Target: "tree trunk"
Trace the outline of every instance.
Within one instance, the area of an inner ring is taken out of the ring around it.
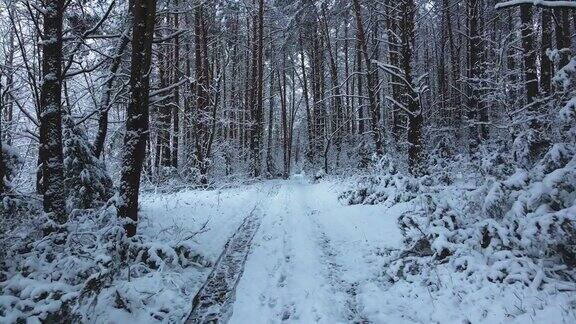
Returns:
[[[172,119],[173,130],[172,151],[171,149],[172,159],[171,163],[172,167],[177,168],[178,164],[180,132],[180,86],[176,86],[173,90],[173,94]],[[180,78],[180,39],[179,35],[175,35],[175,39],[173,59],[172,63],[173,67],[173,84],[178,83]],[[176,11],[174,15],[174,28],[176,33],[179,31],[179,13]],[[180,2],[177,0],[174,3],[176,10],[179,10],[178,3]]]
[[[41,89],[40,108],[40,143],[39,154],[43,182],[42,186],[44,199],[43,203],[44,211],[53,214],[54,220],[59,223],[64,223],[67,219],[65,207],[65,195],[63,183],[64,179],[63,171],[62,116],[61,98],[62,82],[62,51],[63,41],[62,36],[64,5],[64,0],[46,0],[44,7],[44,13],[42,53],[42,74],[43,80]]]
[[[250,150],[252,157],[252,171],[254,177],[259,177],[261,173],[261,143],[263,123],[262,103],[263,99],[263,52],[264,4],[263,0],[259,0],[258,5],[258,13],[254,20],[254,29],[252,69],[252,96],[251,113],[250,142]]]
[[[362,139],[366,131],[365,122],[364,109],[363,90],[364,88],[362,80],[363,79],[361,74],[363,68],[361,54],[361,49],[360,42],[357,41],[355,63],[356,61],[356,68],[357,76],[356,81],[357,111],[357,121],[358,133]]]
[[[535,40],[532,24],[532,9],[531,5],[520,5],[520,16],[522,25],[522,29],[521,33],[522,37],[523,59],[523,69],[525,81],[525,91],[530,119],[529,126],[534,133],[534,139],[530,144],[530,155],[533,161],[545,151],[547,144],[543,138],[541,133],[543,125],[539,118],[540,110],[540,104],[534,102],[539,93],[536,65],[536,60],[537,56],[534,48]]]
[[[303,99],[305,104],[307,124],[308,142],[308,148],[306,154],[307,159],[310,165],[313,165],[315,157],[315,153],[313,144],[315,141],[315,135],[313,122],[312,117],[311,108],[309,102],[308,83],[306,70],[304,48],[304,44],[302,39],[302,35],[300,33],[300,66],[302,75],[303,91]]]
[[[354,134],[354,129],[353,120],[354,122],[353,113],[353,105],[351,101],[350,94],[350,83],[349,76],[350,78],[349,57],[349,42],[348,38],[349,32],[348,15],[346,15],[344,26],[344,42],[343,46],[344,56],[344,79],[346,80],[345,85],[345,99],[346,121],[347,124],[346,131],[347,134]]]
[[[280,97],[281,111],[282,140],[283,152],[283,178],[287,179],[289,175],[289,162],[290,158],[289,153],[289,145],[288,122],[287,110],[286,85],[285,57],[282,66],[283,67],[282,72],[278,79]]]
[[[274,118],[274,85],[274,70],[270,74],[269,95],[268,93],[269,98],[268,121],[267,147],[266,158],[267,172],[270,177],[274,177],[275,175],[273,156],[272,149],[273,143],[272,138],[273,140]]]
[[[93,145],[94,147],[94,154],[97,158],[101,157],[104,148],[108,127],[108,113],[109,113],[111,97],[113,89],[114,82],[116,78],[118,70],[122,61],[122,56],[130,41],[129,33],[131,29],[127,27],[125,31],[122,35],[117,45],[110,67],[109,76],[104,86],[104,87],[99,106],[98,131]]]
[[[564,8],[556,8],[554,10],[555,30],[557,46],[557,50],[561,50],[560,59],[560,68],[561,68],[568,64],[570,56],[569,52],[571,47],[570,28],[570,24],[568,16],[568,9]]]
[[[14,56],[16,49],[14,44],[15,32],[15,28],[10,28],[9,34],[8,45],[8,51],[6,61],[6,86],[4,91],[0,91],[0,96],[5,95],[0,100],[4,100],[3,104],[4,106],[4,110],[5,122],[8,127],[8,129],[5,128],[4,133],[4,137],[7,145],[12,145],[12,134],[11,130],[13,118],[13,114],[14,100],[12,91],[15,91],[13,82],[14,78],[15,69],[13,65],[14,63]],[[2,114],[0,114],[1,119]],[[2,138],[0,135],[0,140]]]
[[[328,26],[328,22],[326,13],[324,9],[323,16],[324,28],[324,36],[328,53],[332,88],[332,94],[334,98],[332,99],[333,105],[333,111],[336,115],[335,118],[335,122],[331,128],[331,132],[329,133],[335,132],[335,134],[329,134],[328,137],[334,136],[334,143],[338,152],[341,152],[342,140],[342,131],[341,124],[343,121],[342,110],[342,103],[338,73],[338,68],[336,62],[336,56],[332,48]]]
[[[468,76],[469,90],[467,106],[468,106],[468,129],[469,149],[471,153],[475,151],[483,137],[479,131],[478,122],[478,115],[483,108],[481,102],[477,81],[480,77],[481,71],[481,64],[480,60],[481,52],[481,39],[479,29],[480,0],[469,0],[467,9],[468,35]]]
[[[170,138],[171,134],[172,107],[165,102],[157,105],[157,129],[156,152],[155,165],[158,173],[163,167],[169,167],[172,163]],[[168,49],[164,46],[158,50],[158,61],[157,59],[158,70],[159,88],[163,89],[169,87],[170,81],[168,67],[171,60]]]
[[[545,52],[552,47],[551,12],[547,9],[543,9],[541,19],[541,30],[542,34],[540,54],[540,85],[541,89],[544,94],[549,94],[551,89],[552,69],[553,65]]]
[[[406,0],[404,3],[404,8],[401,13],[400,30],[402,44],[400,49],[401,57],[401,61],[405,86],[404,94],[406,106],[408,110],[408,142],[409,144],[408,153],[410,172],[415,175],[420,175],[422,170],[422,130],[423,116],[420,104],[419,94],[414,89],[416,86],[413,81],[413,77],[412,64],[414,60],[413,53],[415,37],[415,22],[416,6],[413,0]]]
[[[195,10],[195,62],[196,84],[196,112],[194,115],[194,127],[195,149],[195,164],[200,174],[200,183],[204,185],[208,182],[207,176],[208,170],[208,143],[210,139],[211,112],[210,109],[210,77],[207,47],[207,31],[204,20],[204,4],[198,4]]]
[[[126,219],[125,229],[128,236],[135,236],[138,218],[138,203],[141,173],[146,151],[146,144],[148,136],[149,98],[151,56],[156,12],[156,0],[135,0],[131,8],[133,20],[132,51],[130,84],[131,88],[130,101],[127,108],[126,131],[124,138],[124,152],[120,186],[120,199],[118,209],[118,215]]]
[[[310,139],[312,142],[311,146],[315,158],[318,153],[323,151],[326,127],[326,110],[324,102],[324,61],[323,42],[320,34],[321,30],[318,25],[318,14],[315,6],[310,6],[306,14],[307,31],[307,38],[310,43],[308,47],[308,54],[310,69],[310,80],[312,99],[311,115],[313,128],[313,135]],[[316,169],[316,158],[312,162],[312,167]]]
[[[523,58],[524,66],[525,88],[526,97],[528,103],[532,103],[535,98],[538,94],[538,81],[536,73],[536,53],[533,47],[534,43],[534,35],[532,25],[532,12],[531,5],[520,5],[520,14],[522,26],[522,38]]]
[[[363,55],[366,66],[366,74],[368,96],[370,108],[370,117],[372,129],[372,134],[375,146],[375,152],[378,157],[384,154],[383,150],[382,133],[380,127],[380,111],[378,101],[375,93],[377,85],[375,82],[374,76],[375,70],[369,56],[365,33],[363,25],[359,0],[353,0],[354,10],[356,16],[358,41]]]
[[[446,21],[446,25],[450,50],[452,85],[450,95],[452,99],[452,108],[450,116],[451,123],[456,129],[454,135],[457,137],[461,130],[462,113],[461,112],[461,88],[460,75],[461,71],[460,64],[460,52],[459,47],[456,46],[456,41],[452,25],[452,12],[448,0],[444,0],[443,4],[445,7],[447,20]]]

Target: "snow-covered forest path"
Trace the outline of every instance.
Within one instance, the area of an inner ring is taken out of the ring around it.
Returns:
[[[377,273],[370,268],[371,259],[377,254],[375,247],[381,248],[398,246],[401,238],[396,223],[396,216],[402,208],[396,208],[395,214],[388,217],[382,213],[383,208],[378,206],[342,206],[337,199],[337,191],[330,190],[329,185],[313,185],[297,179],[280,182],[276,181],[263,184],[259,191],[261,195],[231,238],[197,298],[189,322],[201,322],[211,318],[217,318],[235,323],[274,323],[283,321],[305,323],[371,322],[365,314],[367,306],[358,291],[360,284],[365,285]],[[198,299],[205,300],[204,306],[200,305]],[[245,244],[243,251],[241,244]]]
[[[337,260],[337,249],[346,249],[361,242],[363,238],[350,235],[354,226],[352,222],[330,217],[334,208],[342,208],[328,195],[314,192],[313,186],[297,181],[290,181],[282,184],[276,195],[270,198],[266,205],[261,227],[255,238],[252,252],[247,260],[244,274],[237,289],[237,296],[233,311],[232,322],[248,322],[292,320],[303,322],[336,322],[361,318],[361,309],[358,309],[351,283],[344,278],[346,272],[352,270],[346,260]],[[326,232],[326,226],[343,229],[348,227],[347,236],[331,239]]]
[[[389,249],[401,248],[402,236],[396,220],[403,212],[417,208],[418,200],[392,205],[347,205],[339,202],[338,197],[351,183],[329,179],[315,184],[301,177],[284,181],[274,180],[210,190],[186,190],[172,193],[150,192],[143,195],[141,232],[172,244],[185,241],[209,262],[208,266],[190,267],[176,274],[167,269],[154,276],[144,277],[133,284],[153,297],[137,315],[142,323],[147,322],[149,310],[169,310],[170,322],[206,323],[213,319],[234,324],[285,323],[481,323],[573,322],[573,314],[562,308],[570,294],[549,296],[546,291],[536,292],[521,285],[486,285],[482,281],[470,282],[461,274],[455,273],[449,268],[435,268],[430,272],[415,273],[412,277],[391,284],[384,272],[388,269]],[[559,321],[547,321],[556,317]]]

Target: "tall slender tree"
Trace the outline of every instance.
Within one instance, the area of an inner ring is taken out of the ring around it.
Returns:
[[[252,81],[250,86],[252,91],[250,108],[251,106],[250,148],[252,159],[252,172],[254,177],[259,177],[261,173],[261,152],[263,128],[263,46],[264,20],[264,4],[263,0],[258,0],[257,13],[254,17],[253,24],[254,35],[252,40],[253,44],[252,49]]]
[[[156,0],[135,0],[130,9],[133,17],[132,49],[130,83],[130,99],[127,110],[126,119],[126,132],[124,138],[124,152],[120,186],[120,200],[118,204],[118,215],[126,219],[125,229],[128,236],[135,236],[138,218],[138,202],[141,174],[146,152],[146,143],[148,139],[150,70],[152,53],[152,47],[156,14]]]
[[[534,35],[533,24],[532,5],[525,4],[520,6],[520,17],[522,25],[522,29],[521,33],[522,37],[523,61],[523,69],[525,81],[525,91],[527,102],[532,103],[538,94],[538,80],[536,71],[536,53],[534,49]]]
[[[552,73],[553,65],[546,52],[552,47],[552,37],[551,12],[547,9],[543,9],[541,15],[541,21],[540,25],[541,31],[540,64],[540,88],[544,94],[549,94],[551,90],[551,85]]]
[[[122,57],[124,52],[128,46],[130,41],[130,33],[131,27],[127,26],[121,36],[116,46],[111,62],[107,81],[105,83],[103,88],[99,105],[98,120],[98,129],[96,137],[94,141],[94,154],[99,159],[103,151],[108,130],[108,125],[109,111],[111,107],[112,94],[114,89],[114,86],[122,60]]]
[[[40,101],[40,137],[39,160],[41,164],[43,201],[44,211],[53,215],[54,220],[60,223],[66,222],[63,164],[62,127],[62,109],[61,102],[63,77],[62,72],[62,55],[63,39],[62,34],[64,10],[64,0],[45,0],[43,14],[42,53],[42,81]]]
[[[375,147],[375,153],[380,157],[384,152],[382,134],[380,122],[380,109],[376,93],[378,85],[375,81],[375,76],[376,70],[372,62],[368,48],[365,30],[364,27],[361,8],[359,0],[353,0],[353,5],[356,18],[357,32],[357,38],[366,68],[365,75],[367,83],[367,88],[372,135]]]

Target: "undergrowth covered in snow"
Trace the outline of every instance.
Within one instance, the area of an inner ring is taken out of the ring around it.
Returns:
[[[74,124],[70,118],[64,118],[66,138],[64,149],[66,158],[64,162],[65,184],[69,195],[67,201],[68,221],[64,224],[57,224],[46,214],[42,213],[41,200],[33,194],[26,195],[10,191],[4,197],[0,205],[0,243],[3,248],[0,252],[0,323],[24,322],[36,319],[42,322],[93,322],[162,321],[179,322],[188,310],[188,305],[184,305],[179,301],[189,299],[191,292],[186,290],[191,276],[199,272],[184,271],[192,267],[203,269],[211,266],[211,262],[199,253],[200,249],[194,241],[194,233],[158,237],[150,235],[145,231],[131,238],[126,237],[122,220],[117,217],[113,194],[112,181],[108,175],[102,162],[93,156],[91,147],[86,136]],[[5,154],[9,180],[18,158],[5,149]]]
[[[426,265],[442,263],[448,264],[455,270],[469,274],[480,273],[487,281],[510,283],[520,282],[536,289],[548,286],[563,289],[574,290],[576,239],[576,204],[575,200],[576,170],[575,148],[557,144],[531,171],[519,170],[503,181],[490,180],[473,190],[446,189],[435,194],[423,194],[414,201],[416,209],[406,213],[398,221],[404,236],[405,249],[397,252],[398,256],[386,271],[391,280],[398,280]]]
[[[378,204],[385,204],[389,206],[402,202],[410,201],[415,198],[418,192],[422,191],[422,186],[426,186],[429,179],[418,179],[402,174],[397,168],[390,157],[384,156],[375,162],[370,174],[362,176],[353,188],[342,193],[339,198],[342,202],[350,205],[359,204],[365,204],[369,205]]]
[[[563,89],[562,96],[548,104],[561,107],[552,123],[556,130],[547,140],[550,144],[547,152],[531,162],[528,155],[531,136],[520,133],[512,149],[501,149],[503,144],[481,147],[473,160],[439,159],[424,177],[414,177],[400,172],[387,156],[381,159],[371,174],[362,177],[352,189],[344,192],[339,198],[346,204],[385,204],[390,206],[402,202],[410,201],[413,207],[399,217],[398,224],[403,236],[402,248],[385,251],[381,266],[383,279],[392,285],[421,284],[431,293],[442,294],[443,282],[450,280],[453,286],[472,287],[471,292],[491,284],[501,297],[511,290],[540,301],[541,307],[553,300],[566,310],[563,318],[576,319],[576,91],[576,61],[572,60],[557,76],[555,82]],[[567,295],[568,299],[556,300],[553,296]],[[532,312],[538,311],[534,301]]]
[[[212,265],[198,251],[197,247],[191,238],[162,240],[144,235],[127,238],[120,220],[116,217],[115,208],[110,205],[104,208],[89,210],[77,210],[71,214],[67,223],[63,225],[55,224],[45,216],[34,219],[26,225],[35,229],[20,237],[14,237],[2,264],[0,288],[0,322],[16,322],[34,318],[47,322],[120,322],[131,319],[170,321],[179,321],[187,309],[172,309],[182,304],[172,302],[178,289],[165,289],[165,286],[176,285],[173,273],[180,273],[189,266],[203,268]],[[130,317],[131,313],[143,317]],[[156,293],[148,292],[156,289]]]

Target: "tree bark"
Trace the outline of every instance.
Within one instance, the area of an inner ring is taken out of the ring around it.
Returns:
[[[357,121],[358,133],[362,138],[366,131],[365,123],[364,108],[363,90],[364,88],[362,80],[363,80],[361,73],[363,68],[361,54],[362,48],[361,50],[360,42],[357,41],[355,62],[356,64],[356,71],[358,74],[356,80],[356,85],[357,107]]]
[[[62,224],[67,221],[65,206],[65,194],[64,189],[62,131],[62,117],[61,96],[63,78],[62,73],[62,53],[63,41],[62,36],[64,5],[64,0],[46,0],[44,7],[44,15],[42,53],[42,76],[43,80],[41,89],[40,104],[40,139],[39,158],[41,163],[43,200],[44,211],[52,214],[55,221]]]
[[[447,26],[448,38],[450,50],[452,83],[451,92],[453,110],[451,115],[452,125],[458,125],[457,134],[461,129],[460,124],[461,126],[462,116],[460,106],[461,106],[460,75],[461,71],[460,52],[459,48],[456,45],[456,37],[455,37],[452,25],[452,15],[448,1],[446,2]]]
[[[270,99],[269,98],[268,121],[268,131],[266,159],[267,172],[269,177],[274,177],[275,175],[272,147],[273,145],[274,113],[274,75],[275,75],[274,71],[271,71],[270,76],[269,91],[268,95]]]
[[[528,107],[530,121],[529,126],[534,134],[534,139],[530,144],[530,154],[533,161],[544,152],[547,146],[547,141],[543,138],[542,129],[543,125],[539,117],[541,106],[538,102],[534,102],[539,94],[536,61],[537,56],[534,46],[534,34],[532,26],[532,9],[531,5],[520,5],[520,16],[522,25],[522,29],[521,33],[522,37],[523,59],[523,69],[525,81],[525,91]]]
[[[4,96],[0,100],[3,100],[5,121],[6,125],[10,128],[4,130],[4,137],[7,145],[12,145],[12,133],[10,129],[12,124],[13,118],[13,114],[14,100],[12,92],[14,91],[14,77],[15,69],[13,65],[14,63],[14,56],[16,49],[14,43],[15,33],[15,29],[12,27],[10,27],[8,42],[8,51],[6,61],[6,85],[4,90],[0,92],[0,96]],[[2,114],[0,114],[1,119]]]
[[[130,85],[131,89],[130,100],[127,110],[126,125],[126,132],[124,138],[124,152],[120,186],[120,199],[118,209],[118,215],[126,219],[125,228],[126,232],[129,237],[136,235],[138,216],[138,203],[141,173],[146,151],[146,145],[148,134],[150,72],[152,48],[156,11],[156,0],[134,0],[131,10],[133,19],[132,51]]]
[[[335,132],[334,137],[334,143],[339,153],[341,151],[342,139],[342,130],[341,125],[343,121],[342,110],[342,103],[338,72],[338,68],[336,62],[336,56],[333,50],[330,38],[327,15],[324,9],[323,13],[324,31],[324,36],[328,53],[332,90],[333,100],[332,98],[333,106],[333,113],[336,113],[335,122],[331,128],[331,133]],[[332,133],[328,136],[332,138]]]
[[[209,166],[208,161],[209,156],[208,147],[210,139],[211,114],[210,105],[210,76],[207,45],[207,30],[205,25],[204,8],[204,4],[197,4],[195,11],[195,47],[196,105],[196,111],[194,115],[194,128],[195,150],[195,164],[200,174],[200,183],[206,185],[208,181],[207,175]]]
[[[309,164],[313,165],[315,157],[314,147],[313,144],[315,141],[315,135],[310,104],[309,103],[309,96],[307,75],[306,70],[304,49],[304,45],[301,32],[299,36],[300,48],[300,65],[302,76],[303,95],[303,99],[305,104],[307,125],[308,141],[308,148],[306,154],[307,159]]]
[[[420,101],[419,94],[414,90],[416,86],[413,81],[413,73],[412,64],[414,60],[415,24],[416,5],[413,0],[406,0],[404,3],[404,9],[401,13],[400,29],[402,44],[400,50],[404,81],[404,94],[406,106],[408,110],[408,142],[409,144],[408,153],[410,172],[415,175],[420,175],[422,170],[422,130],[423,116]]]
[[[480,94],[478,90],[479,85],[477,83],[480,78],[481,70],[481,65],[480,58],[482,49],[479,28],[480,0],[469,0],[467,8],[468,33],[468,68],[469,98],[467,103],[468,109],[468,129],[469,151],[474,152],[484,137],[484,131],[478,127],[478,116],[484,109],[480,101]]]
[[[172,108],[169,104],[165,102],[157,105],[157,127],[156,150],[155,165],[157,173],[164,167],[169,167],[172,162],[172,156],[170,140],[171,134]],[[169,72],[169,67],[171,59],[168,49],[164,46],[158,50],[158,61],[157,59],[158,71],[159,87],[162,89],[169,87],[170,83]]]
[[[252,157],[252,171],[254,177],[259,177],[261,173],[261,147],[263,123],[262,100],[263,102],[263,52],[264,4],[263,0],[258,0],[258,13],[255,17],[254,22],[254,29],[252,69],[252,96],[251,113],[250,142],[250,150]]]

